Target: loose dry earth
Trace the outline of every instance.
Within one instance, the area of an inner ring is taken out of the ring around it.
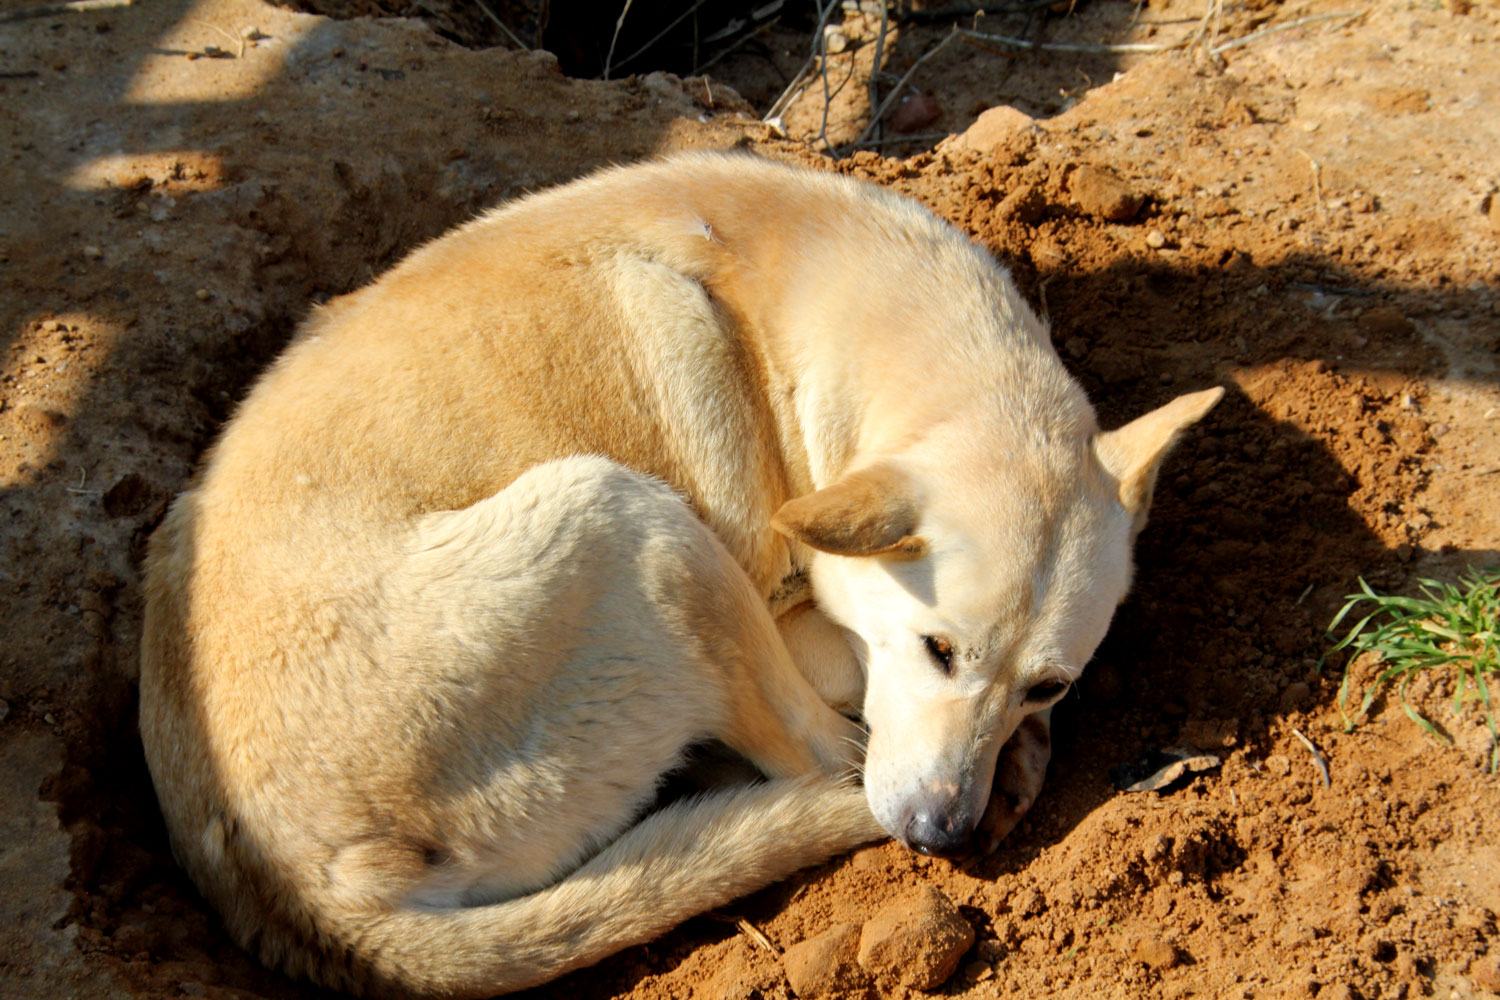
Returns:
[[[1206,57],[1200,47],[1156,54],[1042,53],[955,41],[911,76],[923,102],[900,123],[922,136],[832,162],[810,147],[859,137],[870,111],[859,72],[874,63],[871,21],[851,14],[824,127],[821,81],[785,111],[782,139],[722,82],[655,74],[607,84],[566,78],[546,54],[462,48],[417,21],[333,21],[245,0],[161,0],[133,8],[0,24],[0,491],[0,783],[0,992],[9,997],[287,997],[312,995],[241,956],[171,863],[134,729],[142,543],[237,399],[310,304],[360,285],[414,245],[504,197],[669,149],[738,147],[869,178],[915,196],[989,245],[1051,319],[1058,348],[1113,425],[1185,390],[1223,383],[1231,394],[1169,463],[1140,552],[1137,589],[1059,723],[1057,752],[1043,801],[994,856],[954,865],[881,844],[833,862],[538,992],[553,997],[789,997],[793,986],[903,996],[902,968],[937,968],[926,953],[863,973],[860,928],[920,904],[937,937],[963,949],[940,996],[1460,997],[1500,993],[1500,783],[1482,768],[1491,744],[1476,710],[1453,716],[1442,681],[1413,688],[1455,745],[1439,745],[1385,701],[1346,735],[1334,702],[1340,671],[1316,672],[1323,628],[1359,574],[1389,590],[1500,558],[1500,7],[1377,2],[1358,19],[1309,24]],[[985,30],[1067,42],[1174,41],[1193,34],[1201,8],[1175,0],[1142,7],[1101,0],[1070,15],[987,20]],[[807,36],[783,25],[715,66],[764,107],[802,61]],[[1183,741],[1221,754],[1224,765],[1164,794],[1114,792],[1107,769]],[[1256,1],[1225,11],[1217,44],[1338,7]],[[885,69],[902,74],[948,27],[924,22],[887,39]],[[438,27],[459,37],[470,12],[439,4]],[[1328,757],[1326,786],[1296,729]]]

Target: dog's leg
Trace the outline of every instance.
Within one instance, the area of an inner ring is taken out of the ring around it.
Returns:
[[[847,697],[846,666],[852,660],[846,643],[819,612],[811,611],[789,634],[783,622],[775,622],[747,576],[740,573],[744,586],[734,588],[737,607],[731,617],[746,630],[737,641],[752,653],[735,672],[734,719],[724,741],[771,777],[791,776],[816,767],[836,776],[855,775],[863,759],[863,729],[839,713]],[[800,657],[812,656],[826,668],[809,676]],[[854,705],[863,682],[856,679]],[[796,653],[788,648],[788,637],[796,645]],[[819,685],[826,680],[827,694]]]
[[[802,674],[824,702],[846,716],[860,712],[864,692],[864,679],[862,669],[843,631],[822,613],[811,600],[790,609],[777,618],[776,624],[793,660]]]
[[[979,848],[985,853],[992,852],[1029,811],[1042,787],[1051,753],[1050,721],[1051,707],[1025,717],[1009,740],[1001,747],[988,806],[976,832]]]
[[[548,881],[621,828],[654,796],[656,783],[692,742],[717,738],[772,777],[846,772],[858,758],[858,727],[824,704],[793,663],[760,594],[737,562],[684,501],[661,483],[604,459],[576,457],[539,465],[493,496],[465,509],[428,515],[418,528],[391,597],[387,659],[413,665],[398,675],[430,709],[441,748],[423,759],[425,788],[446,793],[468,813],[492,811],[494,828],[475,834],[469,864],[453,844],[454,861],[427,877],[419,898],[429,903],[491,899]],[[548,836],[536,837],[524,816],[547,815]],[[417,669],[433,674],[426,684],[414,680]],[[473,872],[496,872],[476,882]]]

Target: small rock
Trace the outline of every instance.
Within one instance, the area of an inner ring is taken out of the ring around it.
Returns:
[[[789,983],[798,997],[812,997],[858,989],[868,984],[869,976],[858,964],[860,928],[854,924],[838,923],[821,934],[788,947],[783,956],[783,966]]]
[[[1016,133],[1033,129],[1036,123],[1031,117],[1013,107],[1003,105],[990,108],[979,115],[975,122],[954,140],[955,145],[982,152],[991,150],[1005,142]]]
[[[1158,971],[1169,969],[1178,963],[1178,953],[1172,945],[1159,938],[1143,938],[1137,942],[1133,950],[1133,955],[1135,959]]]
[[[1144,197],[1135,191],[1123,180],[1111,171],[1091,166],[1082,166],[1073,172],[1069,180],[1069,190],[1079,208],[1087,214],[1110,221],[1126,221],[1134,217],[1144,202]]]
[[[195,297],[200,301],[206,301],[211,297],[211,293],[207,289],[199,288],[195,293]]]
[[[1397,308],[1390,306],[1379,306],[1363,312],[1358,321],[1359,330],[1368,336],[1404,337],[1411,334],[1415,328],[1413,323]]]
[[[1145,242],[1149,248],[1158,250],[1165,247],[1167,241],[1165,235],[1159,230],[1152,229],[1145,237]]]
[[[827,25],[824,30],[824,43],[825,51],[830,54],[838,54],[847,50],[849,46],[849,38],[841,27],[833,25]]]
[[[934,887],[927,885],[910,895],[882,909],[866,922],[859,937],[858,961],[861,966],[878,976],[895,980],[911,988],[926,991],[935,989],[953,975],[960,960],[974,942],[974,931],[950,900]]]
[[[917,94],[904,99],[891,115],[890,124],[893,130],[902,133],[913,133],[934,123],[942,114],[942,107],[931,95]]]
[[[1469,974],[1474,983],[1478,986],[1493,993],[1500,994],[1500,956],[1491,955],[1476,962],[1470,967]]]
[[[86,245],[83,249],[83,254],[87,259],[94,260],[98,260],[103,256],[103,252],[99,247],[92,245]]]
[[[1282,711],[1291,711],[1301,708],[1307,701],[1310,696],[1311,688],[1307,683],[1299,681],[1290,684],[1283,690],[1280,696],[1280,707]]]

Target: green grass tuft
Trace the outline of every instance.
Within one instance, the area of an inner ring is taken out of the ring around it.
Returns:
[[[1453,708],[1456,715],[1468,701],[1481,701],[1491,735],[1490,772],[1500,771],[1500,746],[1489,682],[1500,677],[1500,570],[1471,571],[1459,582],[1468,589],[1428,579],[1419,580],[1422,597],[1412,598],[1378,594],[1360,577],[1360,593],[1350,595],[1327,629],[1330,640],[1336,638],[1339,627],[1357,607],[1374,605],[1319,661],[1319,669],[1331,654],[1348,648],[1353,656],[1366,652],[1375,654],[1385,667],[1363,696],[1358,710],[1351,716],[1347,710],[1351,673],[1347,668],[1337,699],[1347,732],[1353,729],[1357,717],[1365,713],[1382,687],[1398,680],[1401,705],[1408,716],[1434,738],[1451,743],[1433,724],[1407,701],[1406,690],[1418,671],[1441,668],[1452,670],[1456,676]]]

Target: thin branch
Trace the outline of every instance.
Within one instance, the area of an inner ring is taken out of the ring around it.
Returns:
[[[889,19],[889,5],[885,0],[881,0],[881,17],[879,31],[877,36],[871,72],[868,84],[868,105],[872,112],[879,106],[879,82]],[[879,129],[878,118],[872,118],[872,123]]]
[[[20,9],[12,11],[0,12],[0,23],[9,23],[64,14],[80,13],[129,7],[133,5],[133,0],[73,0],[69,2]]]
[[[733,54],[758,36],[780,23],[779,15],[762,24],[756,26],[729,45],[720,50],[707,60],[700,64],[696,63],[690,75],[694,76],[702,74],[722,60]]]
[[[477,4],[485,15],[512,41],[523,50],[530,50],[529,46],[502,21],[486,0],[476,0]]]
[[[978,32],[966,29],[956,29],[958,33],[967,38],[1021,49],[1056,52],[1098,54],[1155,53],[1177,48],[1189,43],[1189,39],[1173,43],[1140,43],[1094,44],[1054,43],[1037,42],[1011,37]]]
[[[815,30],[812,52],[792,81],[767,111],[762,120],[768,122],[780,115],[804,89],[807,80],[824,47],[824,29],[832,12],[838,5],[838,0],[829,0],[821,10],[818,23]]]
[[[1349,20],[1366,15],[1370,11],[1362,10],[1326,13],[1307,17],[1291,22],[1266,28],[1215,47],[1211,50],[1211,54],[1218,55],[1226,51],[1245,46],[1273,34],[1289,30],[1312,23],[1342,19]]]
[[[709,0],[699,0],[685,10],[648,41],[629,55],[621,59],[619,66],[627,65],[648,51],[673,29],[685,19],[698,11]]]
[[[616,45],[627,16],[634,0],[624,0],[621,12],[617,20],[603,68],[602,79],[606,81],[610,79],[611,66]]]
[[[952,41],[965,32],[955,26],[953,30],[915,61],[875,112],[866,127],[855,140],[855,144],[864,142],[893,104],[911,78],[922,65],[941,51]]]
[[[1313,742],[1298,729],[1294,727],[1292,731],[1304,745],[1311,754],[1315,764],[1319,771],[1325,787],[1331,787],[1331,779],[1329,767],[1326,759]]]
[[[927,133],[893,136],[889,136],[850,143],[848,149],[871,148],[908,142],[927,142],[940,140],[949,137],[952,133],[944,132]]]

